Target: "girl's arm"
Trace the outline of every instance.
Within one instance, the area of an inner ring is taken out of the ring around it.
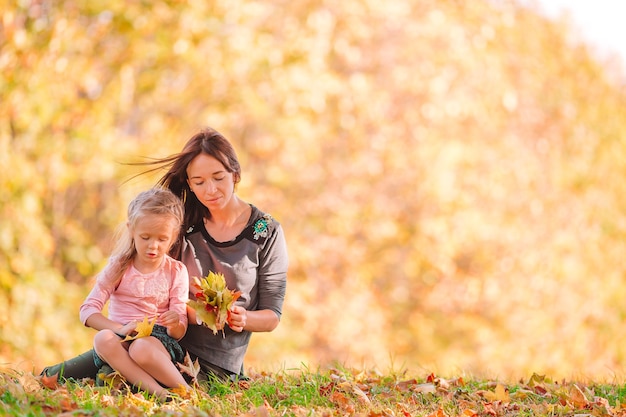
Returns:
[[[187,328],[186,322],[186,316],[184,320],[181,320],[181,316],[178,312],[174,311],[167,311],[159,316],[157,323],[167,328],[168,335],[177,340],[181,339],[185,335]]]
[[[178,341],[186,334],[188,323],[187,303],[189,294],[189,277],[187,267],[181,262],[173,260],[172,280],[173,284],[170,289],[169,300],[169,311],[163,313],[157,318],[157,323],[167,328],[167,334]]]
[[[86,326],[99,330],[108,329],[112,330],[120,336],[124,336],[135,330],[137,323],[136,321],[133,321],[124,325],[117,322],[111,320],[106,317],[101,313],[94,313],[88,317],[85,323]]]
[[[81,306],[79,314],[81,322],[86,326],[91,327],[97,330],[101,330],[106,328],[113,329],[116,323],[119,328],[121,325],[114,322],[105,317],[102,313],[103,308],[122,278],[116,273],[113,260],[110,259],[109,262],[101,272],[96,277],[95,284],[87,297]]]

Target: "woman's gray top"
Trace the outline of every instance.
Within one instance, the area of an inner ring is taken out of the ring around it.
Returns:
[[[189,228],[183,241],[181,260],[187,267],[190,278],[196,277],[201,278],[206,277],[210,271],[224,274],[228,289],[240,291],[242,296],[235,302],[250,311],[270,309],[280,318],[286,289],[286,278],[288,266],[288,253],[282,226],[274,219],[251,204],[252,212],[246,228],[234,240],[227,242],[217,242],[208,233],[202,224]],[[210,329],[194,323],[189,323],[188,331],[180,343],[191,355],[234,374],[240,374],[251,333],[247,331],[235,332],[228,327],[216,334]],[[195,299],[194,290],[190,287],[190,298]]]

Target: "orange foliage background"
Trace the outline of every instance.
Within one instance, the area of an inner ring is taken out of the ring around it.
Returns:
[[[285,227],[291,258],[288,292],[282,323],[274,333],[255,335],[245,365],[258,368],[344,364],[513,377],[534,372],[563,376],[612,377],[623,374],[625,295],[626,209],[626,102],[624,70],[597,59],[564,22],[552,22],[514,1],[397,0],[389,3],[365,0],[328,1],[169,0],[141,1],[31,0],[0,2],[0,359],[34,370],[89,349],[93,333],[78,322],[78,307],[110,250],[113,229],[122,220],[127,202],[138,191],[154,183],[156,177],[132,178],[141,170],[122,164],[172,154],[200,127],[211,124],[234,142],[244,169],[239,195],[275,216]]]

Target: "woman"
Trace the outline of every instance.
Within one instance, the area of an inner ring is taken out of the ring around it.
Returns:
[[[236,196],[236,185],[241,181],[241,169],[233,146],[217,131],[207,128],[194,135],[186,144],[180,153],[145,165],[156,166],[148,172],[167,169],[166,174],[157,182],[181,198],[185,207],[184,225],[185,234],[171,252],[173,257],[182,261],[187,267],[190,278],[207,276],[209,271],[223,273],[229,289],[242,292],[232,310],[224,333],[213,334],[212,330],[196,323],[192,312],[188,329],[180,344],[190,355],[192,360],[198,359],[201,369],[200,379],[205,379],[212,374],[222,378],[243,377],[243,361],[252,332],[269,332],[276,328],[280,320],[285,293],[288,256],[284,234],[281,225],[269,215]],[[92,359],[88,353],[44,370],[45,375],[59,374],[63,377],[81,378],[94,375],[98,370],[84,358]]]

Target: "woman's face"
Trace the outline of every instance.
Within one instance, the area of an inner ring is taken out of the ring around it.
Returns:
[[[191,191],[195,194],[199,201],[211,211],[216,210],[223,209],[231,199],[234,192],[234,181],[233,174],[227,171],[223,165],[215,158],[207,154],[201,153],[192,160],[187,167],[187,181]]]

